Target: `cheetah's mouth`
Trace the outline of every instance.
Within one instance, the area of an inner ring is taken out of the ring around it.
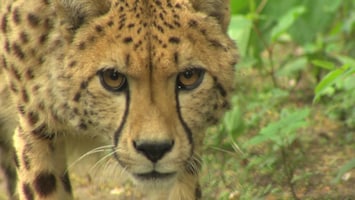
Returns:
[[[137,174],[133,175],[138,179],[143,180],[149,180],[147,181],[156,180],[167,179],[171,178],[175,176],[176,172],[166,173],[161,173],[154,170],[155,171],[153,171],[146,173]]]

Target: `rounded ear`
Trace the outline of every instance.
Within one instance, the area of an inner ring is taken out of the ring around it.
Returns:
[[[208,15],[216,18],[218,22],[221,26],[224,32],[226,32],[228,28],[228,26],[230,22],[230,0],[190,0],[194,9],[200,12],[202,12]]]
[[[59,21],[61,26],[67,34],[72,35],[79,28],[84,24],[88,22],[92,19],[99,16],[103,15],[109,11],[111,5],[110,1],[106,0],[54,0],[52,5],[55,12],[60,21]]]

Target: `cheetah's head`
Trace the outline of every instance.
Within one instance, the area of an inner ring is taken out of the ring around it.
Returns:
[[[106,1],[84,0],[57,0],[55,6],[57,10],[58,25],[62,30],[61,34],[67,45],[60,51],[64,53],[64,60],[61,67],[62,73],[57,78],[58,101],[64,105],[65,111],[61,116],[77,129],[78,134],[90,134],[104,136],[113,144],[114,155],[119,165],[139,183],[148,182],[159,184],[173,183],[177,178],[199,172],[199,157],[204,131],[208,126],[215,124],[228,107],[230,94],[233,88],[234,65],[237,61],[236,47],[231,39],[227,36],[226,31],[229,21],[229,0],[118,0]]]

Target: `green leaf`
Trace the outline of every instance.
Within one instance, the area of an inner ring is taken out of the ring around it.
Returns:
[[[294,76],[298,72],[306,68],[307,66],[307,59],[305,56],[301,56],[303,57],[300,57],[287,63],[284,67],[277,71],[277,76]]]
[[[225,127],[225,129],[234,141],[235,141],[238,136],[242,133],[244,126],[243,117],[242,119],[242,114],[239,108],[235,106],[233,109],[225,114],[223,124]]]
[[[231,5],[231,13],[233,14],[242,13],[246,13],[248,6],[248,1],[238,1],[232,0],[230,1]]]
[[[339,58],[340,62],[342,62],[343,65],[348,65],[352,68],[355,68],[355,59],[352,58],[347,56],[338,55],[337,58],[338,60]]]
[[[355,158],[352,159],[345,164],[340,168],[336,177],[332,182],[334,183],[338,183],[343,175],[347,172],[350,171],[350,170],[355,168]]]
[[[314,102],[318,101],[320,97],[326,89],[335,83],[339,77],[341,77],[344,72],[347,68],[348,67],[341,67],[343,68],[336,69],[328,73],[321,81],[316,87],[315,90],[315,94],[316,94],[314,98]]]
[[[338,12],[337,12],[340,7],[342,0],[297,0],[297,5],[302,5],[307,9],[305,13],[296,20],[292,27],[290,27],[289,33],[294,40],[299,44],[304,45],[309,43],[313,43],[317,36],[326,31],[331,23],[335,18]]]
[[[277,40],[281,34],[285,33],[293,24],[298,17],[304,13],[306,9],[302,6],[298,6],[288,11],[285,15],[281,17],[277,25],[272,29],[271,34],[271,39],[273,42]]]
[[[305,118],[309,115],[310,111],[307,107],[302,109],[290,112],[289,110],[283,109],[279,120],[275,122],[270,123],[260,131],[258,135],[252,138],[252,139],[245,143],[246,146],[255,145],[259,144],[266,141],[272,141],[279,146],[283,146],[288,145],[293,141],[295,135],[296,130],[307,125],[308,124]]]
[[[229,34],[237,43],[241,57],[244,57],[246,54],[247,48],[249,41],[251,31],[252,27],[252,22],[248,19],[246,17],[239,15],[237,15],[232,17],[231,22],[229,29]]]
[[[312,63],[313,64],[318,67],[329,70],[334,70],[335,68],[335,64],[332,62],[321,60],[313,60]]]

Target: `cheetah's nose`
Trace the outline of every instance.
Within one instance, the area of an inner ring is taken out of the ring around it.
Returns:
[[[161,159],[165,154],[171,150],[174,144],[174,142],[173,140],[169,140],[167,141],[158,142],[138,141],[133,141],[133,145],[138,152],[143,154],[144,155],[151,161],[154,163],[155,163]]]

